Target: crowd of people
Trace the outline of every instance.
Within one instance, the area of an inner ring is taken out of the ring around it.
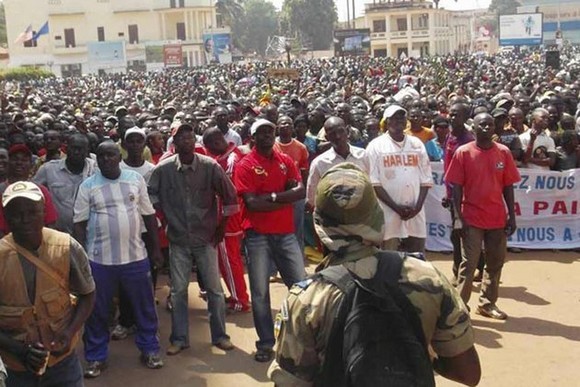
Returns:
[[[561,171],[580,167],[580,48],[567,46],[561,53],[562,69],[546,68],[542,51],[522,51],[493,55],[452,55],[420,59],[340,58],[294,61],[288,65],[300,72],[300,80],[268,79],[268,68],[285,66],[277,62],[238,63],[149,73],[131,73],[4,83],[1,99],[0,146],[0,231],[8,242],[0,245],[0,254],[10,255],[12,264],[0,263],[0,355],[8,367],[8,385],[27,386],[41,378],[60,381],[54,385],[82,385],[83,372],[73,350],[82,324],[85,361],[84,377],[97,378],[107,367],[109,339],[120,340],[134,333],[143,364],[150,369],[163,368],[154,291],[159,270],[168,267],[170,290],[167,306],[171,314],[171,333],[165,353],[173,357],[189,347],[188,288],[193,267],[208,311],[212,345],[227,352],[235,347],[226,331],[227,313],[252,312],[257,335],[255,361],[273,363],[269,374],[280,386],[315,377],[299,368],[312,369],[314,363],[295,364],[291,356],[316,356],[291,347],[299,334],[289,331],[287,314],[281,321],[272,319],[269,280],[277,271],[288,288],[305,281],[305,245],[320,251],[325,257],[322,266],[336,265],[373,255],[370,246],[424,255],[426,235],[424,200],[433,184],[430,162],[443,162],[447,192],[443,202],[453,221],[453,279],[460,296],[434,269],[425,275],[437,277],[438,291],[453,302],[438,325],[427,327],[426,340],[437,340],[440,359],[464,355],[461,361],[474,360],[473,333],[465,324],[472,282],[483,279],[477,314],[501,320],[508,316],[496,306],[507,238],[517,229],[512,185],[519,180],[518,167]],[[296,295],[289,312],[302,313],[300,306],[313,294],[305,284]],[[353,196],[364,194],[368,207],[343,214]],[[478,370],[452,378],[472,385]],[[413,281],[416,264],[406,263],[405,282]],[[22,305],[38,307],[38,321],[24,320],[30,309]],[[55,263],[57,273],[38,265],[39,257]],[[25,289],[16,296],[3,294],[9,288]],[[40,283],[50,277],[59,279],[59,286]],[[278,337],[290,339],[273,351]],[[340,175],[356,181],[339,185]],[[249,280],[249,292],[243,275],[246,270]],[[77,301],[71,302],[67,293],[74,293]],[[229,294],[222,290],[220,274]],[[461,336],[445,331],[462,330]]]

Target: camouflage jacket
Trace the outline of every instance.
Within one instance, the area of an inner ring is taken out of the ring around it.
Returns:
[[[293,286],[276,319],[277,343],[276,356],[267,373],[277,387],[294,386],[311,386],[323,363],[326,345],[331,330],[334,313],[343,295],[334,285],[309,279]],[[460,354],[472,347],[474,343],[473,331],[467,309],[456,291],[448,281],[431,263],[409,258],[405,259],[399,281],[400,288],[416,308],[422,324],[423,330],[431,351],[441,356],[450,357]],[[347,268],[363,278],[372,278],[376,272],[377,260],[374,256],[343,264]]]

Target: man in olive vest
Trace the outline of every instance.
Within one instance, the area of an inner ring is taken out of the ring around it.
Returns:
[[[46,386],[75,387],[83,386],[82,368],[75,352],[81,327],[90,314],[94,303],[95,287],[86,254],[80,244],[67,234],[44,227],[44,196],[38,186],[31,182],[21,181],[9,185],[2,196],[5,217],[12,233],[0,240],[0,356],[6,365],[8,377],[6,381],[8,387]],[[77,296],[75,306],[71,301],[71,295]]]

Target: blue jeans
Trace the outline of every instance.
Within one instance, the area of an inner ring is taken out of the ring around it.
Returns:
[[[271,262],[274,261],[286,286],[290,288],[294,283],[299,282],[305,278],[304,262],[299,245],[294,234],[263,234],[257,233],[252,230],[246,230],[246,246],[248,253],[248,272],[250,284],[254,324],[259,338],[255,345],[259,349],[271,349],[275,343],[273,321],[271,313],[271,307],[269,281]]]
[[[173,304],[172,319],[172,331],[170,337],[171,344],[184,347],[189,346],[188,295],[188,289],[193,260],[196,260],[198,276],[201,276],[207,296],[207,300],[212,344],[216,344],[224,339],[229,339],[225,326],[225,300],[220,280],[217,253],[216,249],[211,245],[187,246],[182,246],[170,243],[169,252],[171,283],[171,299]]]
[[[159,352],[160,348],[158,334],[158,318],[155,305],[150,269],[150,264],[148,258],[139,261],[121,265],[102,265],[94,262],[90,262],[92,273],[96,286],[96,298],[93,310],[86,322],[83,337],[86,361],[105,361],[108,357],[108,345],[110,337],[109,324],[110,311],[113,298],[120,286],[126,295],[135,317],[136,330],[135,343],[141,352],[147,354]]]
[[[305,242],[304,231],[305,203],[305,199],[294,202],[293,207],[294,219],[295,233],[303,258],[305,258],[304,252]]]
[[[45,375],[39,376],[27,371],[18,372],[7,370],[8,376],[6,383],[6,387],[83,387],[83,374],[80,362],[78,356],[73,353],[55,365],[46,369]]]

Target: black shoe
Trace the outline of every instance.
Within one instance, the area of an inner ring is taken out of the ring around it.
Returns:
[[[162,368],[164,364],[163,361],[158,353],[152,353],[146,354],[142,353],[140,358],[142,363],[148,368],[151,369],[158,369]]]
[[[273,357],[273,350],[269,348],[264,348],[266,349],[258,349],[254,356],[255,360],[258,362],[266,363],[271,361]]]
[[[491,304],[486,304],[488,305],[478,306],[476,313],[489,318],[500,320],[506,320],[508,317],[506,313],[502,311],[495,305]]]
[[[86,367],[84,371],[84,377],[87,378],[96,378],[101,375],[101,372],[105,370],[107,366],[106,362],[94,361],[90,362],[88,362]]]

